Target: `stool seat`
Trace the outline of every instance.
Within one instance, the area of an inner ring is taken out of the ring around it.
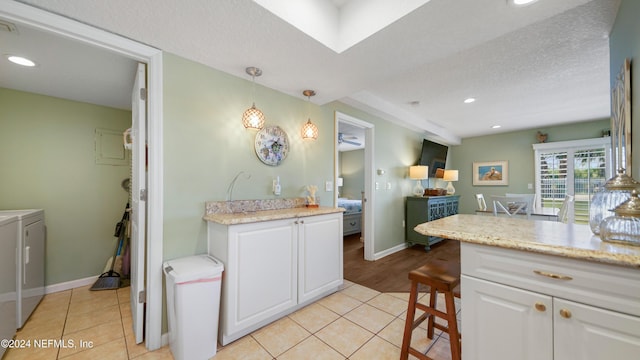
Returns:
[[[403,360],[408,359],[408,354],[412,354],[420,359],[431,360],[431,358],[411,347],[411,339],[413,330],[419,326],[423,321],[428,320],[427,335],[429,339],[433,339],[434,327],[448,333],[450,343],[452,360],[461,360],[460,335],[458,331],[454,296],[459,297],[458,286],[460,282],[460,263],[438,260],[431,260],[427,264],[409,272],[408,276],[411,281],[411,287],[400,359]],[[429,306],[417,302],[419,284],[429,286]],[[446,312],[436,310],[436,303],[438,292],[444,293]],[[447,326],[442,325],[435,322],[435,316],[447,321]],[[415,320],[416,308],[425,312]]]
[[[444,291],[452,291],[460,282],[460,264],[447,261],[437,260],[433,260],[429,263],[409,272],[409,279],[427,285],[431,287],[435,287],[439,290]]]

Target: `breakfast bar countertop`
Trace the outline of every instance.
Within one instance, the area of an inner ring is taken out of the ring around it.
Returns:
[[[415,231],[424,235],[435,236],[466,242],[571,258],[581,260],[591,261],[636,268],[640,269],[640,246],[626,245],[618,243],[603,242],[600,238],[592,233],[588,225],[568,224],[557,222],[482,216],[459,214],[421,224],[415,227]]]
[[[322,206],[313,208],[309,207],[297,207],[281,209],[265,210],[249,211],[229,213],[208,213],[202,218],[206,221],[213,222],[225,225],[232,225],[243,224],[266,221],[302,217],[335,213],[340,212],[344,212],[344,208],[324,207]]]

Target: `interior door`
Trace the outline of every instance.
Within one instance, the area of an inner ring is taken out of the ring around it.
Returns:
[[[131,226],[131,238],[130,242],[131,258],[131,285],[130,297],[133,327],[137,344],[144,340],[144,330],[145,290],[145,244],[146,206],[146,85],[146,64],[138,64],[132,95],[132,122],[131,137],[132,147],[131,212],[130,216]]]

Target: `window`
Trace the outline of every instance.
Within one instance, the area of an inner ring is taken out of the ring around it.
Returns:
[[[611,139],[608,137],[550,143],[533,144],[535,161],[535,180],[537,197],[536,202],[536,208],[561,208],[566,195],[574,196],[574,213],[569,215],[569,219],[577,223],[587,224],[589,220],[589,207],[593,194],[612,176],[611,161]]]

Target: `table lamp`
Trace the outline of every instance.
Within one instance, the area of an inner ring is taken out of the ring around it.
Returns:
[[[448,181],[447,191],[447,195],[452,195],[455,193],[455,189],[453,185],[452,186],[452,182],[458,181],[458,170],[445,170],[443,179],[444,181]]]
[[[413,190],[413,194],[416,196],[423,196],[424,192],[424,189],[421,183],[421,180],[428,179],[428,166],[417,165],[415,166],[410,166],[409,171],[409,178],[415,180],[416,180],[416,185]]]

